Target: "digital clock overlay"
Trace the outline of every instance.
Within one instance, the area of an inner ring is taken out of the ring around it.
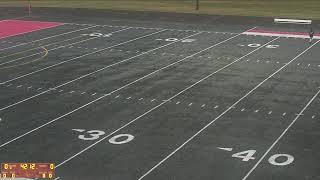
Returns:
[[[52,163],[1,163],[1,169],[0,178],[29,178],[33,179],[37,178],[38,179],[42,179],[46,178],[47,179],[51,179],[55,177],[55,165]]]

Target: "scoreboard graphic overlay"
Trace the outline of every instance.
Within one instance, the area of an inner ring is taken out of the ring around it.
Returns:
[[[23,178],[38,179],[42,179],[46,178],[47,179],[51,179],[55,177],[55,165],[52,163],[1,163],[1,169],[0,178]]]

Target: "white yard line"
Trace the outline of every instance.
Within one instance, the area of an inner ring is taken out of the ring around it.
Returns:
[[[166,100],[139,116],[122,126],[106,136],[102,138],[96,142],[67,159],[57,165],[56,167],[58,167],[68,162],[74,158],[78,156],[96,145],[101,142],[128,126],[136,121],[150,113],[169,102],[176,97],[182,94],[208,78],[217,73],[228,67],[244,58],[249,55],[264,47],[270,43],[271,43],[277,39],[278,38],[274,39],[262,46],[239,58],[231,63],[223,67],[198,81],[190,86],[181,91],[170,98]],[[107,95],[111,95],[111,92],[110,94]]]
[[[246,180],[253,172],[263,160],[274,147],[282,138],[294,124],[300,117],[310,105],[316,98],[319,95],[320,91],[319,89],[318,91],[310,100],[300,112],[288,126],[280,135],[267,150],[263,155],[258,161],[250,170],[245,176],[242,180]]]
[[[134,56],[123,60],[109,65],[92,72],[81,76],[69,81],[55,87],[49,89],[43,92],[37,94],[25,99],[19,101],[4,107],[0,109],[0,111],[7,109],[22,103],[32,99],[46,93],[51,91],[55,89],[57,89],[74,82],[89,76],[104,70],[106,69],[117,65],[128,61],[135,58],[143,55],[156,50],[170,45],[176,43],[176,42],[173,42],[150,50]],[[190,37],[194,36],[201,33],[197,33],[195,34],[182,39],[183,40]],[[180,41],[176,41],[178,42]]]
[[[208,127],[214,123],[224,115],[227,113],[240,102],[248,96],[263,84],[268,80],[278,73],[286,67],[291,63],[301,56],[319,42],[318,40],[317,42],[310,46],[305,50],[294,58],[279,69],[264,80],[256,86],[246,94],[242,97],[226,110],[223,112],[209,123],[196,133],[188,139],[182,144],[172,152],[154,166],[140,177],[139,180],[143,179],[145,177],[162,164],[186,145],[187,144],[200,134],[201,132],[205,131]]]
[[[146,78],[161,71],[181,62],[185,60],[193,57],[199,54],[212,48],[230,40],[237,37],[241,35],[242,34],[237,34],[239,35],[232,36],[232,37],[215,44],[211,46],[193,54],[171,64],[161,68],[138,79],[119,88],[94,100],[79,107],[65,114],[50,121],[19,136],[1,145],[0,144],[0,148],[1,148],[17,140],[22,138],[27,135],[32,133],[42,128],[63,118],[88,106],[106,97],[123,89],[129,86]],[[0,110],[3,110],[8,108],[10,107],[6,107],[1,109]],[[145,53],[149,53],[148,51]],[[164,102],[169,102],[167,101],[166,101]],[[89,146],[88,150],[90,148]],[[163,104],[162,102],[161,105]]]

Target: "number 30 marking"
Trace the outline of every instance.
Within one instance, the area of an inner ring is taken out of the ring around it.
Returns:
[[[83,129],[71,129],[78,132],[86,132],[88,135],[90,137],[86,137],[87,135],[79,135],[78,138],[82,140],[95,140],[101,138],[99,137],[105,134],[105,132],[103,131],[97,130],[93,130],[87,131]]]
[[[84,129],[71,129],[74,131],[82,133],[86,133],[78,136],[79,139],[87,141],[97,140],[98,139],[102,136],[106,134],[105,133],[104,131],[96,130],[91,130],[87,131]],[[133,140],[134,138],[134,136],[130,134],[118,134],[120,135],[116,135],[109,139],[109,143],[118,145],[127,143]]]

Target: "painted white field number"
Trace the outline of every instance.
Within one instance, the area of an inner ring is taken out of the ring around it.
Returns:
[[[278,45],[268,45],[266,46],[265,47],[265,48],[272,49],[278,48],[280,46]],[[256,48],[261,46],[261,44],[248,44],[247,46],[249,47]]]
[[[81,34],[85,36],[96,37],[109,37],[113,34],[108,33],[110,34],[97,33],[95,31],[94,33],[86,34]]]
[[[286,154],[276,154],[272,156],[271,156],[268,161],[269,161],[270,164],[278,166],[283,166],[291,164],[294,160],[294,157],[290,155]],[[281,158],[285,159],[281,161],[283,162],[279,162]]]
[[[86,134],[82,134],[78,136],[79,139],[87,141],[90,140],[95,140],[101,138],[99,137],[105,134],[105,132],[103,131],[97,130],[93,130],[87,131],[83,129],[72,129],[73,131],[82,132],[80,133],[84,132]]]
[[[294,159],[295,158],[291,155],[287,154],[275,154],[269,157],[268,161],[271,165],[280,166],[285,166],[290,164],[293,163]],[[241,160],[246,162],[251,160],[255,159],[254,154],[255,156],[256,150],[247,150],[245,151],[239,152],[232,154],[232,157],[241,159]],[[232,148],[222,148],[218,147],[218,149],[231,152],[234,149]]]
[[[88,131],[84,129],[71,129],[74,131],[81,133],[83,133],[78,136],[78,140],[79,139],[87,141],[91,141],[96,140],[101,138],[101,136],[105,135],[105,132],[100,130],[90,130]],[[118,145],[127,143],[133,140],[134,138],[134,136],[129,134],[119,134],[114,136],[109,139],[109,143],[113,144],[117,144]]]
[[[256,159],[252,156],[256,153],[256,150],[249,150],[245,151],[233,154],[232,157],[239,158],[243,159],[241,160],[244,161],[248,161],[252,159]]]
[[[163,40],[169,42],[173,42],[180,41],[180,39],[176,38],[169,38],[165,39],[157,39],[155,40],[162,41]],[[180,42],[187,43],[188,43],[196,41],[196,39],[185,39]]]
[[[116,145],[123,144],[127,143],[133,140],[134,138],[134,136],[129,134],[121,134],[117,135],[109,139],[109,143],[114,144],[118,144]]]

